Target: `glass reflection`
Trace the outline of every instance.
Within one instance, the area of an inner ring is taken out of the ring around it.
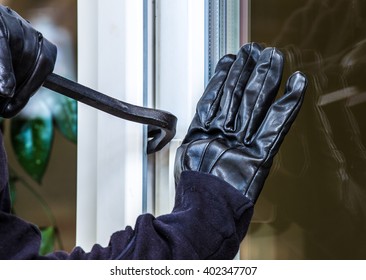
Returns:
[[[249,258],[310,259],[366,259],[366,91],[366,77],[364,71],[366,59],[366,1],[360,0],[257,0],[251,2],[251,40],[280,48],[286,54],[287,62],[284,77],[288,77],[294,70],[304,71],[310,81],[304,105],[276,160],[273,172],[269,178],[264,193],[264,200],[269,200],[276,209],[276,217],[270,222],[252,224],[250,235],[255,249]],[[260,243],[266,238],[271,239],[270,248]]]

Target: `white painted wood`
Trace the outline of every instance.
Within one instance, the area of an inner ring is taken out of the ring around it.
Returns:
[[[156,101],[157,107],[171,112],[178,117],[177,132],[175,139],[182,139],[186,133],[195,111],[196,104],[203,92],[204,88],[204,41],[205,37],[204,24],[204,0],[182,0],[178,1],[164,0],[158,0],[156,4]],[[172,197],[169,191],[174,186],[170,186],[174,180],[169,179],[169,155],[176,153],[167,147],[156,155],[156,184],[155,215],[164,214],[171,211]]]
[[[95,242],[106,246],[111,234],[115,231],[123,229],[127,225],[134,225],[135,220],[142,210],[142,159],[143,147],[142,134],[143,130],[142,125],[125,121],[79,104],[78,136],[78,186],[77,211],[77,244],[88,250]],[[78,0],[78,81],[111,96],[136,105],[142,105],[143,99],[143,11],[142,0],[111,0],[107,2],[100,0]]]

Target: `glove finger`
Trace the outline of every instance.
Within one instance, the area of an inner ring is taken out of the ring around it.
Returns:
[[[273,103],[269,110],[267,115],[255,138],[256,146],[261,147],[261,151],[265,153],[270,152],[272,157],[276,154],[285,136],[289,130],[297,115],[302,105],[307,85],[307,78],[302,72],[296,72],[289,77],[286,85],[285,94]]]
[[[215,117],[219,107],[219,102],[222,91],[223,86],[227,78],[230,69],[236,57],[235,55],[226,55],[220,59],[215,69],[215,73],[209,82],[202,96],[197,105],[197,115],[199,119],[199,123],[207,127],[213,118]]]
[[[251,149],[257,153],[256,157],[263,160],[252,179],[250,184],[244,194],[248,198],[254,203],[256,202],[262,190],[265,180],[269,173],[274,157],[277,153],[282,142],[285,136],[289,130],[297,115],[302,105],[307,85],[307,80],[304,74],[296,71],[288,80],[286,86],[285,95],[273,103],[255,139],[255,148]]]
[[[215,125],[218,126],[226,131],[235,131],[235,124],[239,107],[243,96],[243,92],[246,86],[252,72],[259,58],[263,48],[258,43],[250,43],[244,45],[240,50],[237,55],[236,61],[234,62],[224,87],[223,94],[221,100],[220,107],[222,108],[218,117]]]
[[[274,48],[268,48],[263,51],[253,72],[243,94],[243,97],[240,109],[238,113],[238,135],[239,141],[244,141],[245,144],[249,144],[253,136],[261,125],[266,115],[268,110],[276,96],[281,82],[284,62],[282,53]]]

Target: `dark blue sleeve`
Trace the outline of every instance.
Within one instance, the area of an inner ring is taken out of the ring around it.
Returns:
[[[240,243],[247,231],[253,212],[253,204],[234,188],[219,178],[214,176],[197,172],[187,171],[182,173],[181,178],[176,190],[175,206],[171,213],[157,217],[150,214],[139,215],[134,228],[130,227],[112,234],[108,246],[104,247],[97,244],[88,253],[78,246],[71,252],[58,251],[43,257],[38,254],[41,240],[38,228],[9,213],[8,194],[6,180],[0,179],[0,183],[5,182],[0,192],[0,203],[4,203],[3,208],[0,204],[0,259],[232,259],[238,251]],[[6,158],[0,158],[0,170],[6,162]],[[0,153],[0,157],[4,155]]]
[[[11,206],[8,179],[8,169],[7,156],[3,145],[2,134],[0,131],[0,259],[22,259],[25,257],[33,256],[34,252],[38,252],[40,245],[40,234],[38,228],[11,214],[10,215]]]

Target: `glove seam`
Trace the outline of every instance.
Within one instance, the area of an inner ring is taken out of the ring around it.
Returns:
[[[215,141],[218,141],[224,138],[218,137],[209,141],[206,146],[203,155],[201,156],[201,160],[200,162],[202,163],[208,149]],[[212,172],[212,170],[215,166],[217,162],[221,157],[224,152],[226,151],[222,152],[214,162],[210,164],[208,169],[207,173],[213,175],[211,172]],[[200,166],[201,168],[201,163]],[[200,168],[199,170],[201,170]]]
[[[214,164],[213,164],[211,169],[209,171],[211,175],[213,173],[211,173],[214,168],[218,162],[223,156],[224,154],[230,150],[232,150],[237,147],[231,147],[229,148],[224,150],[218,157]]]

